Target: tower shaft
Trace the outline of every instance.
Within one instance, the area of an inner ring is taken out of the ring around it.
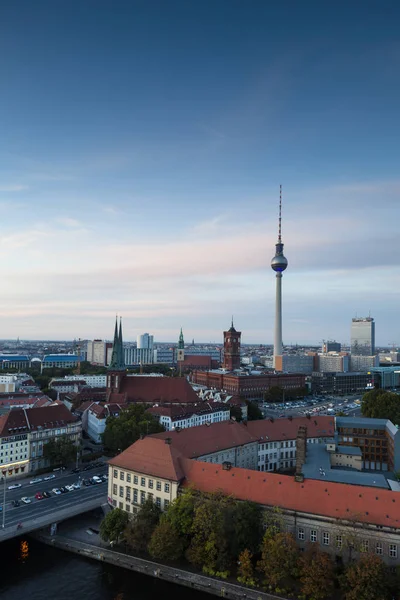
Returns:
[[[276,293],[275,316],[274,339],[273,362],[274,369],[276,365],[276,357],[282,355],[282,273],[278,272],[276,274]]]

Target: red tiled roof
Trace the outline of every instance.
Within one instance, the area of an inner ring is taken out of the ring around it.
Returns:
[[[297,436],[299,427],[303,426],[307,427],[307,438],[330,437],[334,435],[334,419],[330,416],[317,416],[310,419],[306,417],[296,417],[291,420],[286,418],[276,419],[272,422],[268,419],[253,421],[248,421],[248,428],[249,432],[261,441],[273,441],[294,440]]]
[[[119,396],[126,397],[126,402],[161,403],[172,403],[190,404],[198,402],[199,398],[191,386],[185,378],[164,377],[126,376],[122,380]],[[111,401],[121,400],[112,394],[110,398]]]
[[[394,491],[308,479],[301,483],[297,482],[290,476],[261,472],[239,468],[225,470],[219,465],[183,459],[181,463],[186,475],[184,486],[192,486],[204,492],[221,490],[224,494],[231,495],[239,499],[252,501],[258,504],[339,519],[360,521],[400,529],[400,494]]]
[[[46,428],[60,427],[60,425],[70,423],[77,421],[77,417],[73,416],[69,410],[62,404],[58,405],[54,405],[40,408],[32,408],[27,410],[26,412],[29,422],[31,430],[35,429],[39,426]]]
[[[83,412],[91,407],[95,402],[91,400],[88,400],[80,405],[76,410],[78,412]]]
[[[178,431],[169,431],[151,435],[150,437],[161,439],[171,438],[171,445],[180,451],[182,455],[188,458],[196,457],[234,447],[256,442],[257,438],[250,433],[245,425],[230,420],[212,424],[188,428]]]
[[[110,465],[149,475],[166,479],[173,481],[180,481],[184,478],[184,473],[181,466],[181,455],[178,450],[171,445],[167,444],[164,440],[145,437],[144,439],[139,440],[119,455],[109,461]]]
[[[195,355],[185,354],[184,360],[179,363],[183,366],[192,366],[211,367],[212,359],[210,355]]]

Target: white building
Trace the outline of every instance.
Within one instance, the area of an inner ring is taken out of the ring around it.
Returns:
[[[154,353],[153,349],[149,348],[137,348],[134,346],[124,346],[124,355],[125,365],[130,365],[149,364],[153,364],[154,360]]]
[[[145,334],[138,335],[137,338],[137,349],[142,350],[153,350],[154,342],[154,336],[149,334],[150,333],[143,333]]]
[[[173,348],[157,347],[159,348],[154,349],[154,363],[170,364],[174,364],[175,360],[175,353]]]
[[[107,350],[107,343],[102,340],[97,339],[95,340],[87,342],[87,359],[91,364],[101,366],[106,366]]]
[[[350,360],[350,371],[355,372],[364,372],[368,371],[372,368],[379,367],[379,356],[377,355],[372,356],[362,355],[353,355],[352,353]]]
[[[192,407],[166,406],[155,406],[146,411],[158,418],[160,423],[169,431],[177,428],[182,429],[193,427],[209,423],[216,423],[230,419],[230,407],[223,404],[211,404],[207,402],[200,403]]]
[[[318,371],[327,373],[342,372],[349,372],[349,356],[340,354],[335,352],[330,352],[328,353],[322,353],[318,354]]]

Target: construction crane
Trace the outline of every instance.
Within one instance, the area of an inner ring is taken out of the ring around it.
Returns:
[[[389,348],[390,346],[392,347],[392,351],[394,352],[397,346],[396,342],[389,342],[388,344]]]

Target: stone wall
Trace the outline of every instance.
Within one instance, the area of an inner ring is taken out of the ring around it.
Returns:
[[[42,532],[35,533],[35,539],[49,545],[65,550],[96,560],[108,563],[150,576],[174,583],[231,600],[274,600],[285,600],[285,599],[254,589],[230,583],[220,579],[205,576],[201,574],[191,572],[135,557],[125,554],[74,540],[69,538],[57,536],[52,537]]]

